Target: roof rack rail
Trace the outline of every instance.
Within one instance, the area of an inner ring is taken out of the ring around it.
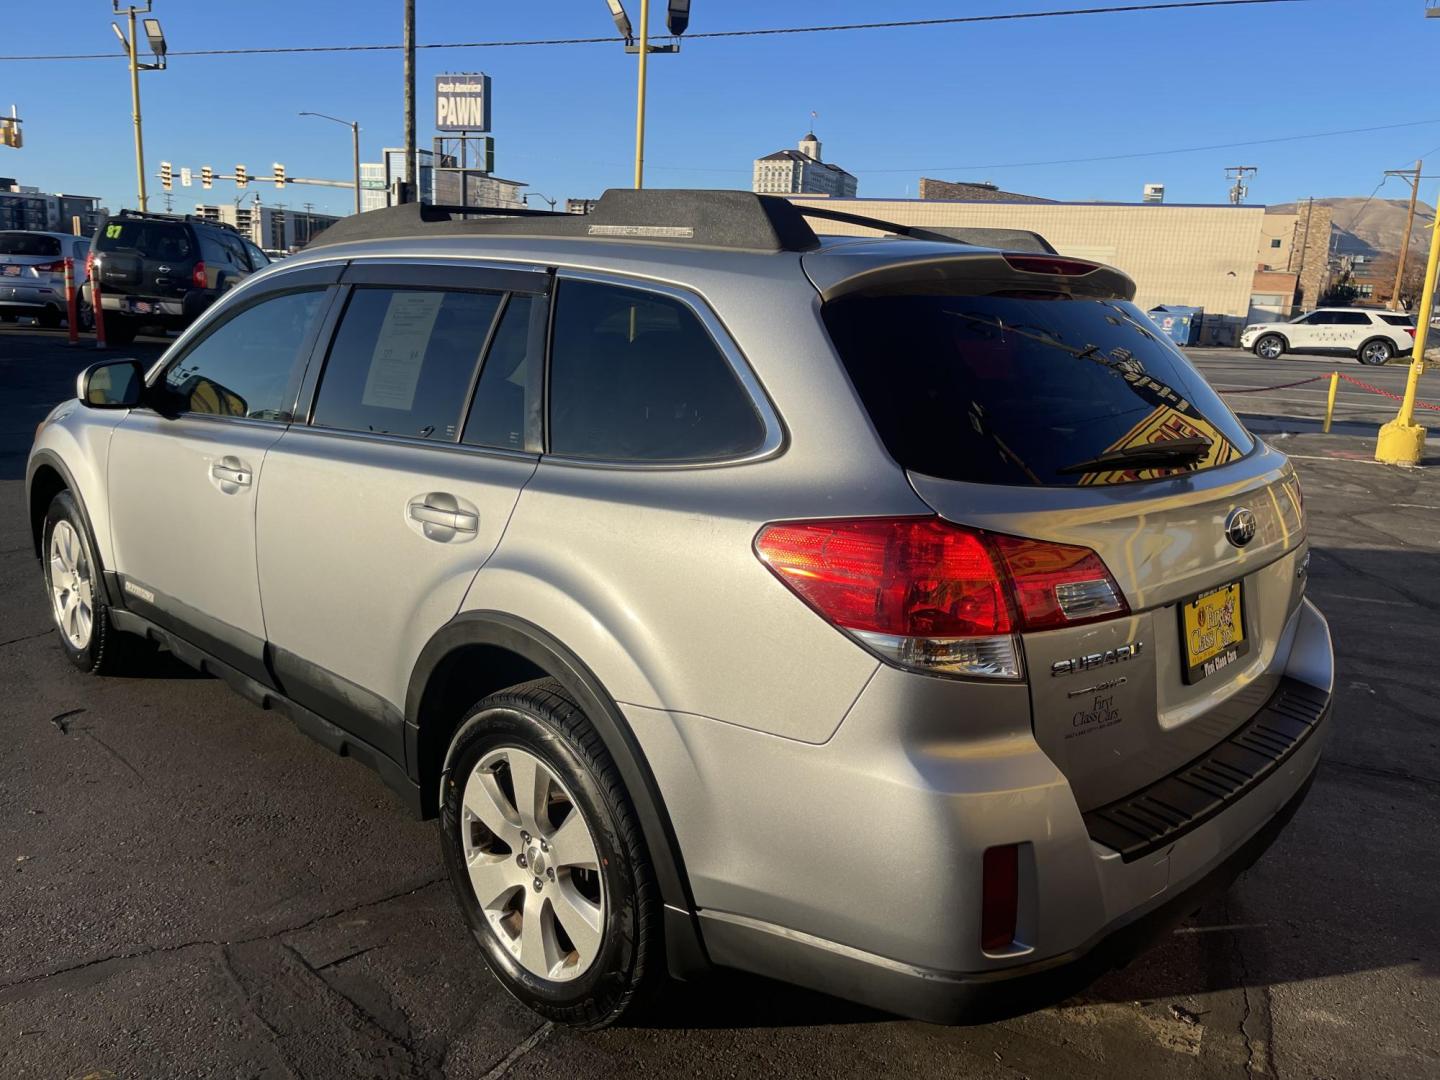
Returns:
[[[198,223],[226,229],[236,233],[240,231],[233,225],[224,221],[207,218],[201,215],[185,213],[181,214],[123,209],[117,213],[108,216],[114,217],[175,222],[185,222]]]
[[[969,230],[949,229],[942,232],[793,202],[784,197],[733,190],[671,189],[609,189],[586,214],[513,208],[405,204],[342,218],[310,242],[308,249],[369,240],[441,236],[511,236],[624,240],[763,252],[803,252],[817,249],[821,241],[806,218],[840,221],[910,238],[935,242],[989,244],[963,235]],[[1039,235],[1016,230],[976,230],[988,234],[1012,237],[1024,250],[1055,252]]]

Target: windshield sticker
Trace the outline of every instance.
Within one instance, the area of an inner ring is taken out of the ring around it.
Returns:
[[[361,400],[365,406],[401,410],[411,410],[425,354],[444,294],[438,291],[393,292],[374,349]]]

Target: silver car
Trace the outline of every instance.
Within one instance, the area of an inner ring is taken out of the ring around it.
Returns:
[[[29,512],[62,647],[82,672],[142,663],[147,638],[379,772],[415,813],[438,817],[442,854],[480,952],[509,992],[547,1017],[586,1028],[608,1024],[664,981],[731,966],[935,1022],[1040,1002],[1132,952],[1251,864],[1308,791],[1329,725],[1334,664],[1326,620],[1305,597],[1308,557],[1302,491],[1285,456],[1251,436],[1189,363],[1131,302],[1135,285],[1119,271],[1055,254],[1039,237],[1013,233],[996,249],[744,192],[613,192],[589,214],[473,218],[411,205],[347,218],[304,252],[250,278],[217,304],[147,372],[131,360],[94,365],[39,429],[28,467]],[[822,237],[811,223],[834,218],[898,236]]]
[[[33,317],[44,327],[57,328],[68,318],[68,300],[65,288],[65,263],[68,258],[72,264],[73,286],[78,292],[87,279],[87,258],[90,247],[90,239],[57,232],[17,231],[0,231],[0,321],[12,322],[23,316]],[[77,317],[88,323],[88,311],[77,312]]]

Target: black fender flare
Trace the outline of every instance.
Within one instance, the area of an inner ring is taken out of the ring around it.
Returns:
[[[59,475],[79,508],[90,547],[99,561],[101,550],[96,541],[91,518],[83,495],[72,474],[59,455],[48,449],[42,449],[33,452],[27,464],[25,482],[25,493],[27,517],[29,513],[35,475],[42,466],[53,468]],[[102,602],[109,606],[116,606],[105,569],[102,563],[102,573],[96,576]],[[33,532],[34,524],[30,521],[36,557],[43,558],[41,533]]]
[[[677,978],[704,970],[708,965],[695,916],[695,907],[678,842],[655,777],[638,742],[614,700],[589,668],[555,636],[529,621],[502,611],[462,611],[431,637],[418,658],[408,684],[405,705],[405,753],[410,779],[420,783],[419,743],[420,721],[431,676],[445,657],[457,648],[475,645],[497,646],[514,652],[554,677],[584,710],[618,768],[636,810],[651,858],[664,909],[664,923],[668,968]]]

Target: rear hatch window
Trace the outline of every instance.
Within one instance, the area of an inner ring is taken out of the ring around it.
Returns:
[[[0,255],[32,257],[58,257],[62,255],[60,241],[55,237],[33,233],[19,232],[0,232]]]
[[[182,260],[192,257],[193,251],[189,229],[182,224],[144,220],[111,220],[101,230],[96,247],[102,252],[136,252],[150,257],[172,260]]]
[[[1414,328],[1416,325],[1415,317],[1410,315],[1396,314],[1379,314],[1380,319],[1390,325],[1399,327]]]
[[[823,318],[855,387],[889,453],[905,469],[945,479],[998,485],[1063,486],[1128,483],[1219,466],[1247,454],[1254,444],[1245,429],[1187,359],[1130,302],[1044,293],[1001,295],[893,294],[851,293],[825,303]],[[1173,442],[1160,452],[1153,445]]]

